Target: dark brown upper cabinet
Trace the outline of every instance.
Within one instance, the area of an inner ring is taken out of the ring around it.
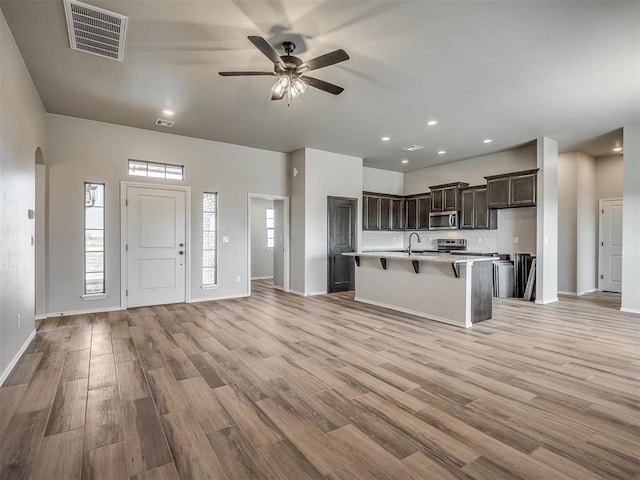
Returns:
[[[362,226],[363,230],[379,230],[386,231],[403,229],[403,214],[404,198],[395,196],[365,192],[363,195],[363,217]]]
[[[488,192],[487,187],[483,186],[463,188],[460,193],[461,199],[461,208],[460,229],[497,229],[497,210],[488,208]]]
[[[431,210],[431,198],[429,194],[421,194],[415,196],[407,197],[405,200],[405,209],[406,213],[405,220],[405,230],[429,230],[429,214]]]
[[[537,175],[538,169],[529,170],[485,177],[487,181],[488,199],[488,208],[504,208],[526,206],[536,206]]]
[[[431,191],[431,212],[443,212],[460,210],[460,188],[468,187],[468,183],[457,182],[453,183],[433,186],[429,187]]]

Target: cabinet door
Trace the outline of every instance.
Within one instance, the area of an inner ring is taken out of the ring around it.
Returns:
[[[366,220],[367,230],[379,230],[380,227],[379,222],[379,205],[380,197],[372,196],[366,196]]]
[[[488,197],[488,206],[491,208],[496,208],[507,207],[509,204],[509,177],[489,180],[487,181]]]
[[[429,229],[429,215],[431,211],[431,200],[430,196],[418,197],[418,220],[417,229]]]
[[[385,197],[381,197],[379,202],[380,220],[380,230],[391,230],[391,198]]]
[[[458,187],[449,187],[444,189],[443,190],[443,211],[453,211],[458,210]]]
[[[406,213],[405,230],[415,230],[417,227],[417,198],[411,198],[406,200],[405,207],[406,205]]]
[[[479,229],[486,229],[490,228],[489,223],[489,212],[487,200],[487,189],[479,189],[474,191],[474,228]]]
[[[475,227],[474,219],[475,215],[474,202],[474,190],[467,190],[461,192],[461,208],[460,229],[471,229]]]
[[[441,189],[431,190],[431,212],[440,212],[444,211],[443,208],[444,205],[443,200],[443,190]]]
[[[404,214],[404,199],[400,198],[391,199],[391,230],[402,230],[404,227],[404,220],[403,222]]]
[[[525,175],[510,177],[510,205],[514,206],[535,205],[536,203],[536,184],[537,172]]]

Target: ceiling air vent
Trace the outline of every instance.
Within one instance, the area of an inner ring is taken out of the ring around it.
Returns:
[[[127,22],[127,17],[74,0],[64,0],[64,4],[71,48],[77,50],[118,61],[123,61],[124,45]]]
[[[171,127],[173,126],[175,122],[173,121],[162,119],[157,118],[155,122],[155,125],[165,127]]]
[[[423,146],[417,145],[413,144],[415,145],[410,145],[402,148],[406,151],[411,151],[411,152],[419,150],[424,148]]]

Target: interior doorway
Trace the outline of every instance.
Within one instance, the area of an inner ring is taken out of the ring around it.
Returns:
[[[248,293],[251,294],[251,281],[260,281],[280,290],[289,292],[289,197],[283,196],[249,193],[248,198],[248,280]]]
[[[328,231],[327,288],[328,293],[355,290],[355,273],[354,258],[350,256],[345,256],[341,253],[357,251],[356,244],[357,199],[338,197],[328,197],[327,226]]]
[[[122,297],[123,308],[186,302],[187,301],[189,261],[189,207],[190,189],[186,187],[174,187],[158,185],[122,183],[122,283],[124,290]]]
[[[623,213],[623,203],[622,199],[600,199],[599,246],[599,290],[609,292],[614,292],[621,293],[622,289],[622,235]]]

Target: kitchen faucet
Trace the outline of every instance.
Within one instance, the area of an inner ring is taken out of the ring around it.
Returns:
[[[411,241],[414,234],[417,237],[418,241],[419,244],[421,241],[419,234],[416,232],[412,232],[409,237],[408,255],[410,256],[412,254],[412,250]]]

